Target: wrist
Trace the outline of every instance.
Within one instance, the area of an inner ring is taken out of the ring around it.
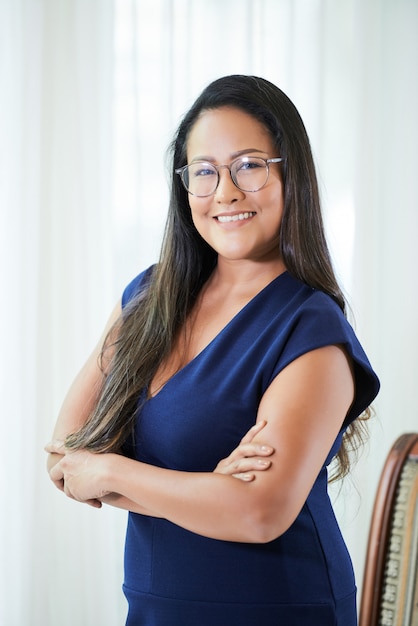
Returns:
[[[104,494],[108,494],[116,491],[115,486],[116,481],[115,478],[117,474],[117,467],[116,467],[119,455],[112,453],[104,453],[100,455],[102,457],[101,462],[101,466],[99,475],[100,485]]]

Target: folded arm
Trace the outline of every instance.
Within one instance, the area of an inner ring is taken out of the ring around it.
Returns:
[[[66,493],[80,501],[99,499],[123,508],[126,503],[131,510],[165,518],[193,532],[217,539],[250,542],[267,542],[286,531],[298,515],[341,427],[354,397],[354,382],[349,360],[341,347],[329,346],[308,353],[298,358],[283,370],[270,385],[260,404],[257,421],[266,421],[263,432],[255,436],[253,443],[267,441],[274,450],[270,457],[272,467],[257,475],[257,480],[246,482],[225,474],[181,472],[159,468],[114,454],[96,455],[83,451],[67,455],[50,472],[54,481],[64,480]]]
[[[86,460],[90,457],[95,460],[97,467],[105,455],[93,455],[86,451],[81,451],[69,453],[65,450],[64,441],[68,434],[75,432],[84,424],[89,417],[97,401],[103,378],[103,373],[100,363],[102,347],[109,332],[121,315],[121,306],[119,302],[113,310],[99,341],[72,384],[65,398],[59,413],[51,441],[45,448],[48,453],[47,468],[51,478],[58,489],[65,491],[63,472],[59,470],[53,471],[67,453],[73,464],[79,463],[80,467],[86,468]],[[223,459],[214,470],[217,473],[232,476],[246,482],[254,480],[256,471],[262,471],[269,468],[271,463],[267,458],[273,451],[270,446],[265,446],[260,443],[252,443],[254,438],[264,426],[265,422],[259,421],[246,435],[227,459]],[[139,513],[162,517],[139,502],[119,493],[108,493],[100,499],[93,497],[83,500],[92,506],[100,508],[103,503]],[[117,461],[122,458],[114,454]],[[90,480],[86,473],[85,480]]]

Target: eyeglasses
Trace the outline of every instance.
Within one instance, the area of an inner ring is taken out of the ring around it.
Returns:
[[[175,173],[180,175],[183,185],[189,194],[199,197],[206,197],[214,194],[219,184],[220,176],[218,171],[222,168],[228,168],[233,182],[238,189],[245,192],[256,192],[265,186],[268,180],[269,174],[269,164],[282,162],[284,158],[276,158],[266,159],[251,156],[237,158],[229,165],[222,165],[216,166],[211,163],[203,161],[198,161],[182,167],[175,170]]]

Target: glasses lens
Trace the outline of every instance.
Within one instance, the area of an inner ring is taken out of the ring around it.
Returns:
[[[241,190],[251,192],[259,190],[266,184],[268,177],[268,166],[263,159],[256,157],[244,157],[237,160],[232,164],[231,173],[233,179],[235,183]]]
[[[196,162],[188,166],[183,172],[183,181],[186,188],[193,195],[202,197],[211,195],[215,192],[218,181],[218,173],[216,169],[212,164],[205,162]]]

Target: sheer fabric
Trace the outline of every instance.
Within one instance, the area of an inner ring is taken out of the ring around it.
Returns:
[[[368,452],[337,499],[337,507],[360,585],[368,526],[378,475],[389,447],[398,434],[416,428],[414,388],[417,368],[416,288],[418,214],[416,210],[416,146],[418,142],[418,77],[416,73],[418,6],[410,0],[348,0],[342,4],[323,0],[215,0],[208,2],[165,0],[2,0],[0,9],[0,259],[2,292],[0,369],[2,438],[0,443],[2,512],[0,519],[0,622],[12,626],[90,626],[123,624],[126,609],[121,590],[125,512],[96,511],[68,501],[48,484],[42,447],[47,440],[66,389],[97,338],[111,308],[129,279],[157,258],[167,204],[165,151],[180,117],[206,83],[225,73],[257,73],[277,83],[294,101],[307,125],[318,166],[327,228],[338,271],[358,321],[356,331],[383,381]]]

